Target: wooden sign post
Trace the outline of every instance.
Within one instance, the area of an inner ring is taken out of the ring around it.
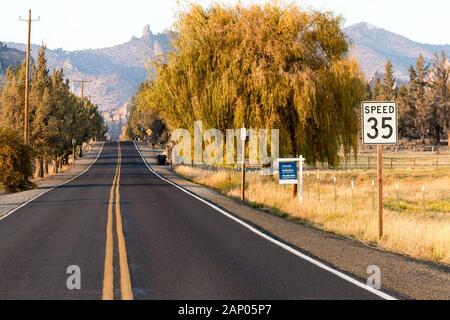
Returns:
[[[303,164],[306,159],[301,156],[298,158],[278,159],[279,167],[279,183],[283,185],[297,185],[297,194],[299,201],[300,208],[303,210]]]
[[[397,106],[396,102],[363,102],[361,110],[362,114],[362,136],[363,144],[368,145],[377,145],[377,171],[378,193],[378,236],[380,240],[383,236],[383,159],[382,157],[383,145],[396,145],[398,142],[398,125]]]

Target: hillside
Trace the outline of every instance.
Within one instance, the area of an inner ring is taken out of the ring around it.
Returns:
[[[147,24],[140,38],[132,37],[130,41],[110,48],[81,50],[77,51],[66,51],[62,49],[47,50],[48,68],[63,68],[66,77],[72,80],[86,79],[93,82],[86,84],[85,93],[105,111],[113,111],[124,105],[134,93],[139,84],[149,76],[145,66],[151,61],[168,50],[170,41],[170,35],[166,33],[153,35]],[[8,47],[24,50],[26,45],[17,43],[8,43]],[[32,56],[36,56],[39,46],[32,45]],[[74,90],[79,92],[79,84],[72,83]]]
[[[0,42],[0,77],[3,75],[8,67],[13,67],[19,65],[24,60],[26,56],[25,52],[12,48],[10,48],[6,45],[4,43]]]
[[[140,83],[148,77],[149,63],[168,51],[170,47],[170,33],[153,34],[147,24],[140,38],[132,37],[128,42],[107,48],[97,49],[90,49],[75,51],[66,51],[62,49],[47,50],[48,68],[63,68],[66,77],[72,81],[84,79],[92,82],[85,84],[85,93],[103,112],[114,137],[121,130],[121,126],[126,120],[126,104],[135,92]],[[8,43],[8,47],[23,50],[27,49],[24,44],[16,43]],[[80,84],[72,82],[73,91],[80,93]],[[39,45],[32,45],[32,55],[36,57]]]
[[[169,32],[153,34],[147,24],[144,29],[141,38],[133,37],[128,42],[107,48],[99,49],[90,49],[75,51],[66,51],[62,49],[48,50],[48,63],[50,68],[63,68],[66,76],[70,79],[86,79],[93,82],[86,85],[86,93],[94,102],[98,103],[103,111],[114,111],[123,106],[135,92],[138,86],[148,75],[148,62],[156,59],[158,55],[162,55],[170,50],[171,36]],[[418,43],[407,38],[363,22],[343,29],[351,43],[350,56],[358,60],[365,74],[369,78],[377,72],[383,72],[386,59],[392,59],[396,72],[396,77],[405,80],[408,75],[408,67],[415,62],[418,55],[422,53],[428,60],[432,59],[434,53],[444,50],[450,56],[450,45],[441,46]],[[24,53],[13,49],[25,50],[25,44],[8,43],[7,53],[0,51],[0,59],[7,62],[2,64],[3,70],[8,65],[14,65],[24,59]],[[33,55],[37,54],[38,45],[33,45]],[[73,84],[74,90],[79,92],[79,84]]]
[[[66,51],[62,49],[48,50],[48,64],[50,68],[63,68],[66,76],[71,80],[85,79],[91,81],[86,86],[85,93],[93,102],[98,104],[114,136],[119,135],[122,125],[126,122],[127,112],[127,103],[135,92],[141,82],[149,76],[149,63],[170,50],[171,36],[170,32],[155,34],[151,32],[150,27],[146,25],[140,37],[132,37],[128,42],[107,48],[72,51]],[[397,78],[401,80],[407,80],[409,66],[415,63],[417,56],[421,53],[430,61],[435,53],[444,50],[450,56],[450,45],[439,46],[419,43],[402,36],[363,22],[343,29],[351,43],[349,56],[355,58],[360,64],[367,78],[370,79],[374,74],[383,72],[385,63],[389,58],[393,62]],[[8,49],[0,49],[0,69],[4,69],[8,66],[17,64],[25,58],[24,53],[13,49],[25,50],[25,45],[17,43],[8,43]],[[75,92],[80,92],[79,84],[71,83]],[[33,55],[37,54],[38,45],[32,45]]]
[[[383,72],[385,63],[389,58],[393,63],[397,77],[402,80],[408,79],[408,69],[410,65],[414,65],[419,54],[423,54],[426,59],[431,61],[434,53],[438,53],[443,50],[450,56],[450,45],[432,45],[419,43],[399,35],[363,22],[346,28],[343,30],[349,38],[352,43],[349,55],[357,60],[360,64],[367,78],[369,78],[377,72]]]

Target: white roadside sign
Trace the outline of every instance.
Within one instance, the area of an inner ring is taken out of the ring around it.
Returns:
[[[362,140],[364,145],[392,145],[398,143],[398,125],[397,106],[396,102],[362,102]]]
[[[242,141],[246,141],[247,137],[247,132],[246,128],[241,128],[240,133],[241,142]]]

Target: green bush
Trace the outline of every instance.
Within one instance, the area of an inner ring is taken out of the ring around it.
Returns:
[[[24,144],[19,134],[11,129],[0,128],[0,185],[5,191],[10,193],[29,189],[35,186],[29,179],[33,176],[34,166],[33,167],[34,154],[33,150],[29,145]]]

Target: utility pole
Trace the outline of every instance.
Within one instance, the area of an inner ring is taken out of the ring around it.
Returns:
[[[93,81],[82,79],[80,80],[74,80],[71,82],[77,83],[81,83],[81,98],[83,102],[83,106],[84,104],[84,84],[92,82]],[[80,150],[79,157],[82,158],[83,156],[83,143],[81,142],[80,146]]]
[[[28,13],[28,19],[22,19],[19,15],[19,21],[23,21],[28,23],[28,39],[27,43],[26,62],[25,88],[25,94],[24,117],[24,143],[29,144],[29,105],[29,93],[30,67],[31,45],[31,24],[36,21],[40,21],[40,17],[37,19],[33,20],[31,14],[31,8]]]
[[[72,153],[73,157],[73,167],[75,167],[75,157],[76,159],[75,153],[76,139],[74,138],[72,139],[73,155]]]
[[[87,83],[93,82],[91,81],[82,79],[80,80],[73,80],[74,83],[81,83],[81,99],[84,100],[84,84]]]

